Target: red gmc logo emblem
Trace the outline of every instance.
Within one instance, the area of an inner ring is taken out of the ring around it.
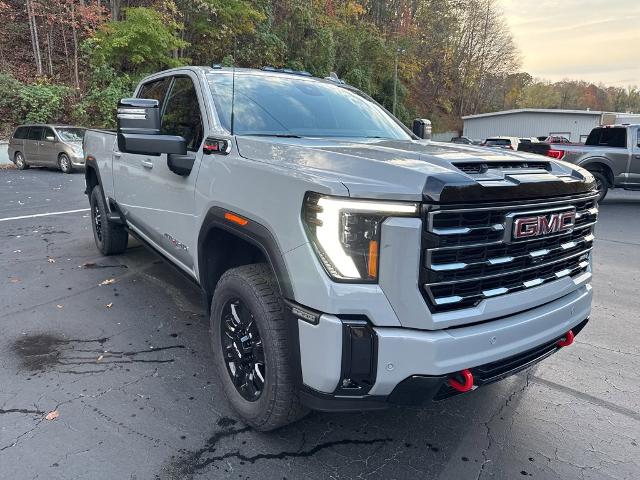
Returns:
[[[521,239],[530,238],[552,234],[566,232],[572,230],[575,224],[576,214],[575,210],[533,216],[521,217],[514,220],[513,239]]]

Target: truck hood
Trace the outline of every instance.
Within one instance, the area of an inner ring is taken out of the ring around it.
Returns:
[[[459,145],[421,140],[400,141],[381,139],[330,139],[284,138],[237,136],[236,141],[240,155],[245,158],[293,170],[312,179],[341,182],[353,197],[416,200],[439,202],[468,202],[552,197],[585,192],[594,189],[595,183],[592,176],[581,168],[547,159],[537,155],[464,145]]]

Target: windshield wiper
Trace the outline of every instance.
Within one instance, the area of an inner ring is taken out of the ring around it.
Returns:
[[[272,133],[274,134],[268,133],[244,133],[240,135],[251,136],[271,137],[282,138],[302,138],[301,136],[293,134],[278,134]]]

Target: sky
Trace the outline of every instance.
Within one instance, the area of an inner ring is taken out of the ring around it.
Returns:
[[[575,79],[624,87],[632,85],[640,86],[640,0],[498,0],[505,10],[506,19],[521,54],[522,69],[537,78],[552,80]]]

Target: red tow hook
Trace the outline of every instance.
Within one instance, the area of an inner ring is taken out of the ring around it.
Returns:
[[[448,381],[449,385],[459,392],[466,392],[472,389],[474,380],[471,372],[469,369],[465,369],[458,373],[460,373],[464,379],[464,384],[451,377]]]
[[[572,330],[569,330],[562,339],[557,342],[558,347],[564,347],[568,346],[572,344],[574,340],[574,334]]]

